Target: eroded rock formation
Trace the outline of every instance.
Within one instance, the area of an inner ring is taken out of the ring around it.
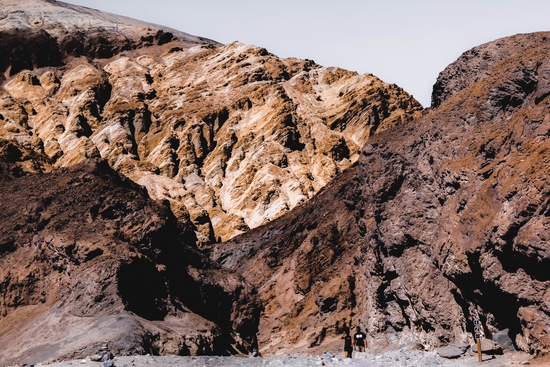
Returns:
[[[312,201],[264,227],[212,248],[213,259],[238,272],[259,289],[265,308],[260,326],[260,345],[269,353],[303,350],[322,351],[337,340],[344,324],[361,325],[368,330],[370,346],[377,348],[418,341],[428,347],[473,340],[473,319],[481,319],[488,337],[507,328],[517,348],[534,353],[546,353],[550,350],[548,297],[550,286],[548,274],[549,202],[548,187],[550,132],[548,88],[549,33],[537,33],[498,40],[468,52],[441,74],[440,81],[445,78],[448,92],[423,118],[371,137],[363,149],[358,165],[349,169],[326,187]],[[499,49],[500,56],[474,77],[464,70],[468,61],[480,66],[487,59],[481,54],[469,57],[481,49]]]
[[[235,273],[218,267],[198,250],[203,245],[230,238],[269,221],[310,199],[328,182],[359,159],[360,148],[370,136],[420,116],[422,107],[398,86],[385,84],[375,77],[317,65],[311,60],[281,59],[261,48],[235,43],[223,46],[213,41],[158,26],[55,1],[35,0],[0,0],[0,191],[2,195],[0,221],[0,364],[33,363],[53,357],[84,357],[106,340],[115,353],[205,354],[246,353],[255,346],[261,303],[256,289]]]
[[[280,59],[261,48],[234,43],[223,47],[214,42],[135,23],[51,1],[26,1],[37,8],[62,6],[62,17],[13,12],[18,3],[4,0],[1,28],[8,40],[14,24],[25,24],[25,42],[3,44],[3,78],[0,96],[0,191],[2,195],[0,243],[0,348],[18,361],[60,356],[83,356],[107,338],[120,353],[243,353],[256,345],[256,330],[263,354],[321,352],[341,345],[340,332],[359,324],[367,331],[370,347],[383,348],[407,342],[420,343],[427,348],[472,341],[473,319],[481,319],[487,336],[507,330],[516,347],[534,353],[549,352],[548,187],[550,33],[519,35],[483,45],[469,51],[442,72],[434,88],[432,108],[420,120],[421,106],[398,87],[336,68],[324,68],[309,60]],[[76,33],[66,27],[72,20],[93,15],[101,37],[93,38],[87,27]],[[62,318],[67,326],[58,333],[49,332]],[[110,22],[126,24],[119,33],[106,26]]]
[[[33,7],[9,4],[1,10],[9,15],[2,21],[5,32],[19,23],[30,23],[28,39],[6,42],[4,52],[19,59],[5,59],[6,81],[0,94],[0,128],[4,137],[16,139],[49,156],[55,167],[67,167],[89,158],[103,157],[113,167],[147,188],[152,198],[169,201],[174,215],[183,220],[191,219],[196,228],[200,244],[226,240],[275,218],[308,200],[339,173],[358,159],[360,149],[370,135],[419,116],[422,108],[414,99],[394,85],[388,85],[371,75],[361,75],[336,68],[324,68],[309,60],[281,59],[263,49],[237,43],[216,47],[214,42],[173,32],[168,39],[138,35],[167,31],[79,7],[34,0]],[[84,46],[67,48],[76,35],[84,37]],[[92,26],[80,27],[89,18]],[[13,11],[27,8],[22,14]],[[27,47],[28,53],[16,48]]]
[[[107,341],[114,353],[207,354],[246,353],[256,345],[256,335],[260,305],[256,291],[236,275],[218,268],[197,251],[195,234],[190,224],[176,221],[168,207],[154,202],[148,197],[146,190],[113,171],[106,162],[86,161],[72,167],[47,174],[38,173],[26,174],[24,167],[30,153],[23,148],[3,142],[0,146],[0,191],[2,195],[2,209],[0,215],[0,363],[4,365],[19,363],[34,363],[50,358],[77,358],[96,353],[99,345]],[[35,168],[48,167],[48,158],[34,156]]]

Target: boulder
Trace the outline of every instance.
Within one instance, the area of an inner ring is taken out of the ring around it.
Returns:
[[[96,362],[100,362],[102,359],[102,355],[98,354],[95,354],[90,356],[90,360]]]
[[[501,346],[495,342],[489,339],[482,339],[481,342],[481,349],[482,353],[489,354],[502,354],[503,350]],[[477,353],[477,344],[473,344],[471,347],[472,352]]]
[[[493,335],[493,341],[495,342],[504,349],[509,352],[515,352],[516,348],[512,340],[509,335],[509,329],[505,329],[503,330],[498,332]]]
[[[438,355],[444,358],[447,358],[452,359],[461,357],[467,350],[469,347],[469,345],[461,344],[452,344],[446,347],[438,348],[436,350],[438,354]]]

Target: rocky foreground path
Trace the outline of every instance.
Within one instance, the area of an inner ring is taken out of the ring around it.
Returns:
[[[471,354],[458,359],[445,359],[438,356],[435,351],[427,352],[405,349],[400,349],[382,353],[370,352],[356,353],[353,359],[347,359],[329,354],[318,356],[288,356],[264,358],[260,358],[205,356],[188,357],[178,356],[129,356],[115,357],[115,367],[173,367],[177,366],[196,367],[225,366],[229,367],[254,366],[284,366],[291,367],[344,366],[381,367],[394,366],[453,367],[457,366],[466,367],[480,366],[485,367],[501,367],[526,365],[539,366],[548,365],[549,359],[533,359],[530,355],[520,352],[512,353],[496,356],[483,356],[483,362],[478,362],[478,356]],[[84,359],[47,364],[50,367],[102,367],[102,363]]]

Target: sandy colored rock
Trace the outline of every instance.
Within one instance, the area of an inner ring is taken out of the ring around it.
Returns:
[[[358,159],[360,150],[369,136],[419,116],[422,109],[418,102],[398,87],[384,83],[372,75],[362,75],[336,68],[324,68],[309,60],[281,59],[262,48],[236,43],[222,46],[204,39],[170,31],[173,37],[167,43],[146,34],[169,31],[149,25],[144,36],[144,23],[66,4],[41,1],[15,2],[4,0],[0,30],[9,31],[21,23],[31,23],[25,29],[30,40],[38,32],[50,41],[38,42],[54,56],[42,61],[7,60],[8,79],[0,92],[1,133],[7,139],[15,139],[49,156],[57,168],[71,166],[89,158],[104,158],[114,168],[147,188],[152,198],[170,203],[173,213],[180,219],[193,221],[201,244],[226,240],[270,221],[307,201],[332,179]],[[65,38],[76,37],[91,48],[67,49]],[[33,51],[33,43],[25,38],[24,43]],[[99,29],[101,36],[90,36]],[[30,19],[41,19],[36,25]]]

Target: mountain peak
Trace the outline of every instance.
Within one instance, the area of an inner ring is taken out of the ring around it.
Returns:
[[[111,34],[126,38],[135,42],[159,32],[170,33],[187,47],[199,44],[219,44],[216,42],[208,39],[195,36],[166,27],[96,10],[90,8],[49,0],[0,0],[0,31],[27,30],[44,30],[53,37],[63,39],[68,36],[68,33],[79,32],[88,33]]]

